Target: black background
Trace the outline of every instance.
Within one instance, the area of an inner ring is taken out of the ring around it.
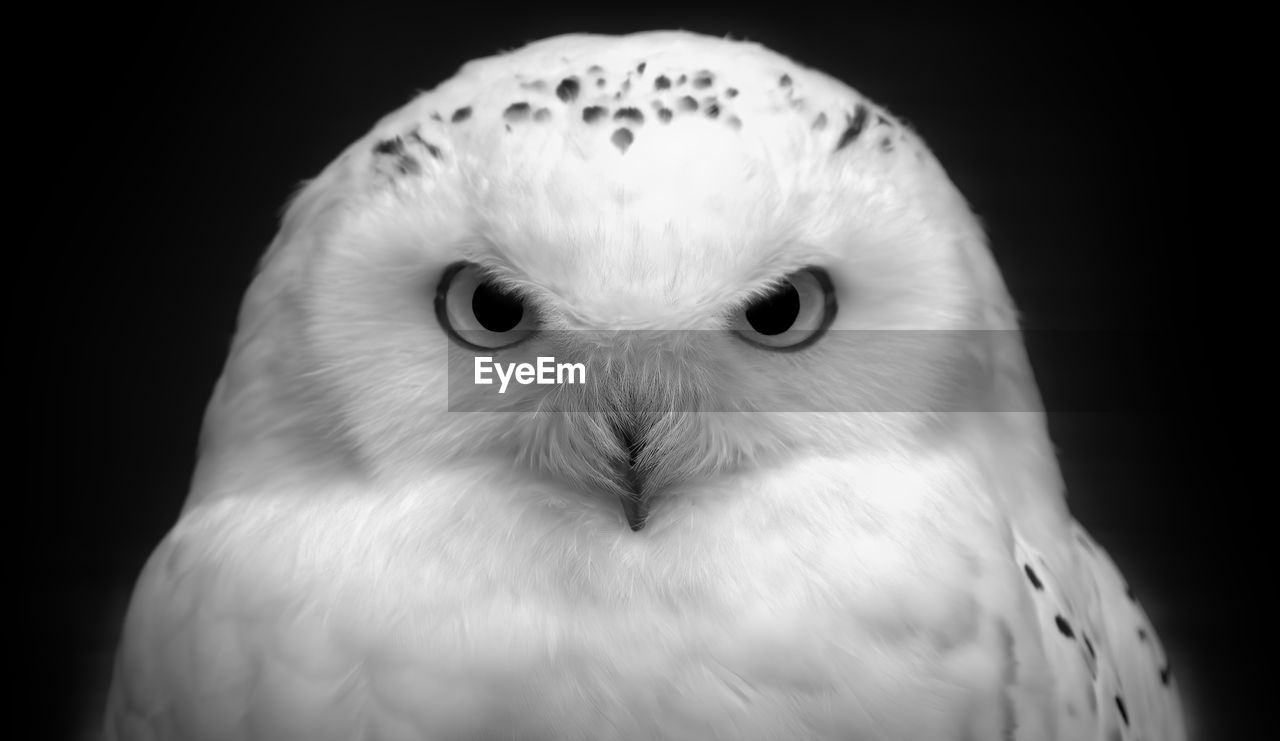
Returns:
[[[147,555],[177,516],[191,472],[200,417],[232,336],[237,305],[288,195],[383,115],[452,74],[463,61],[571,30],[611,33],[673,27],[752,39],[842,79],[910,121],[927,140],[989,229],[993,249],[1029,328],[1136,330],[1151,349],[1144,362],[1111,380],[1097,358],[1072,358],[1032,335],[1031,348],[1076,513],[1117,560],[1162,634],[1204,737],[1230,738],[1260,711],[1248,691],[1224,680],[1251,651],[1247,595],[1238,584],[1250,490],[1239,483],[1225,399],[1233,395],[1216,363],[1223,351],[1213,332],[1226,271],[1193,224],[1197,154],[1187,146],[1188,86],[1182,30],[1157,17],[1128,18],[1082,10],[1032,14],[854,9],[803,14],[799,6],[727,12],[620,8],[445,11],[425,5],[417,8],[225,11],[215,7],[65,19],[63,39],[28,64],[39,76],[33,129],[18,148],[37,161],[36,199],[26,213],[44,236],[28,245],[14,293],[33,335],[35,387],[37,454],[22,461],[28,473],[21,518],[11,526],[22,572],[32,580],[21,601],[30,627],[20,643],[36,695],[31,717],[53,737],[83,730],[97,711],[129,589]],[[1143,402],[1088,414],[1056,400],[1079,393],[1080,383]]]

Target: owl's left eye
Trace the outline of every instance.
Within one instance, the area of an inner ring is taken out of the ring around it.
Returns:
[[[778,351],[793,351],[809,346],[818,339],[833,322],[836,312],[835,292],[829,276],[821,268],[808,268],[787,276],[773,291],[738,310],[732,321],[732,329],[745,340],[755,345]]]
[[[435,308],[438,320],[449,335],[465,346],[482,350],[497,349],[513,345],[533,335],[536,323],[534,313],[521,296],[495,282],[479,266],[469,263],[457,263],[447,268],[436,291]]]

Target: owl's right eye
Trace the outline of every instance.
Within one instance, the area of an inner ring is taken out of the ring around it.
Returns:
[[[810,267],[791,274],[781,281],[774,291],[739,309],[732,322],[732,329],[745,341],[762,348],[775,351],[795,351],[812,345],[831,325],[836,315],[836,303],[833,285],[826,271],[816,267]]]
[[[520,295],[497,283],[478,266],[471,263],[455,263],[445,270],[436,293],[435,304],[436,315],[441,325],[449,335],[462,344],[474,349],[487,350],[512,346],[531,336],[535,332],[536,316]]]

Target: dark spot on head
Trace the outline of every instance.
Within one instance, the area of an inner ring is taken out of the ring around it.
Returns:
[[[740,119],[735,115],[731,115],[726,119],[726,123],[732,128],[736,130],[741,128],[742,123]]]
[[[604,78],[596,78],[596,84],[597,88],[602,88],[605,86],[606,82]]]
[[[663,107],[659,109],[657,114],[660,121],[664,123],[670,122],[673,116],[672,110]]]
[[[826,128],[827,120],[825,113],[820,113],[814,120],[812,124],[812,129],[815,131],[820,131]]]
[[[659,75],[654,82],[654,86],[656,90],[663,90],[668,89],[671,85],[669,78],[664,75]]]
[[[439,122],[443,122],[438,112],[432,112],[430,115],[430,119]]]
[[[1137,632],[1137,636],[1141,642],[1145,642],[1148,637],[1147,631],[1143,628],[1139,628]]]
[[[399,136],[381,141],[375,144],[373,151],[379,155],[395,157],[394,166],[400,175],[420,174],[422,169],[418,160],[412,156],[406,153],[403,139]],[[431,154],[438,156],[438,149]],[[420,140],[415,131],[412,135]]]
[[[1165,666],[1159,670],[1159,675],[1161,683],[1166,686],[1168,685],[1171,677],[1171,668],[1170,664],[1167,660]]]
[[[893,151],[893,144],[889,136],[885,136],[880,142],[880,148],[882,152],[888,153]]]
[[[792,78],[787,74],[783,74],[779,79],[779,85],[782,87],[790,87],[792,84]]]
[[[576,77],[566,77],[557,86],[555,90],[556,95],[562,102],[570,102],[576,99],[580,89],[580,85]]]
[[[696,111],[698,107],[697,101],[692,96],[684,96],[679,99],[676,102],[677,107],[681,110],[688,111]]]
[[[627,128],[623,127],[614,131],[610,138],[612,143],[622,152],[625,153],[634,140],[634,134]]]
[[[1037,590],[1043,590],[1043,585],[1035,572],[1029,564],[1024,564],[1024,571],[1032,586]]]
[[[739,91],[735,87],[730,87],[725,90],[725,96],[729,98],[733,98],[737,96]]]
[[[1129,721],[1127,710],[1124,702],[1121,696],[1117,695],[1115,698],[1116,705],[1122,720],[1125,726],[1128,727]]]
[[[834,150],[838,151],[854,141],[862,131],[866,123],[868,115],[868,109],[861,103],[856,106],[854,115],[851,117],[847,117],[847,127],[841,135]]]
[[[711,72],[705,70],[697,72],[692,83],[694,88],[701,89],[709,87],[713,84],[714,78]]]
[[[472,110],[470,107],[461,107],[454,111],[451,117],[451,122],[456,123],[464,121],[470,117]]]
[[[1093,552],[1091,545],[1086,537],[1082,534],[1078,534],[1077,539],[1078,543],[1087,551],[1091,553]]]
[[[1087,634],[1082,634],[1083,641],[1088,652],[1091,658],[1094,658],[1096,661],[1096,653],[1094,648]]]
[[[682,74],[677,78],[676,85],[684,85],[687,80],[687,75]]]
[[[537,109],[534,113],[534,120],[538,122],[546,122],[551,116],[551,112],[546,107]]]
[[[399,136],[381,141],[376,143],[373,150],[376,154],[383,155],[398,155],[403,153],[403,141]]]
[[[638,109],[633,107],[619,108],[614,114],[613,118],[615,121],[620,120],[624,120],[636,124],[642,124],[644,121],[644,114]]]
[[[432,157],[438,160],[442,158],[442,154],[440,148],[433,144],[427,141],[420,135],[419,131],[415,129],[409,136],[421,146],[425,148]]]
[[[582,117],[584,122],[589,123],[593,123],[607,115],[609,111],[605,108],[600,106],[590,106],[583,109]]]
[[[526,102],[518,102],[512,104],[506,108],[503,114],[504,121],[512,122],[519,121],[527,118],[530,112],[530,105]]]
[[[707,101],[704,101],[704,111],[707,117],[714,119],[718,117],[720,110],[719,106],[712,98]]]
[[[1125,594],[1127,598],[1131,601],[1136,602],[1136,598],[1131,586],[1126,585],[1125,590]]]
[[[631,87],[631,83],[629,79],[623,81],[620,87],[620,93],[628,93]]]
[[[1068,621],[1060,615],[1056,615],[1055,618],[1055,624],[1062,635],[1068,638],[1074,638],[1074,633]]]
[[[587,70],[587,74],[593,74],[598,75],[603,73],[603,68],[598,65],[591,65]]]
[[[644,74],[647,64],[647,63],[642,61],[637,65],[636,70],[638,74]]]
[[[877,121],[877,125],[885,125],[891,122],[881,113],[877,113],[876,116]]]

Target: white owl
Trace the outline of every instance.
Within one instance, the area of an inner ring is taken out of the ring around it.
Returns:
[[[662,739],[1183,739],[1182,710],[1160,646],[1111,561],[1071,517],[1011,303],[975,218],[922,141],[894,117],[841,83],[757,45],[673,31],[623,36],[564,35],[477,62],[380,122],[299,193],[248,292],[229,359],[207,411],[198,467],[180,520],[151,556],[132,597],[106,716],[107,739],[225,740]],[[535,358],[572,359],[550,374],[514,364]]]

